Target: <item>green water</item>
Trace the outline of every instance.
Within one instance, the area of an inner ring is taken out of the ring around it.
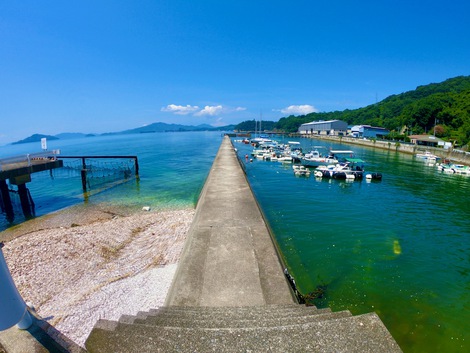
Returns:
[[[301,292],[305,294],[315,291],[320,286],[327,291],[314,301],[317,306],[328,306],[335,310],[348,309],[354,314],[376,311],[405,352],[461,352],[470,349],[470,221],[468,217],[470,209],[470,177],[441,174],[411,156],[353,146],[323,143],[327,147],[338,149],[353,149],[359,157],[367,162],[367,171],[383,173],[382,182],[323,180],[294,176],[290,165],[257,160],[246,164],[248,179],[279,244],[285,261]],[[248,154],[252,147],[236,143],[240,156]],[[304,149],[323,142],[301,139]]]

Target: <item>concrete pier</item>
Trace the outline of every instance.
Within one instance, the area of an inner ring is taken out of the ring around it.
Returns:
[[[0,159],[0,199],[2,206],[2,211],[4,211],[9,222],[14,221],[14,212],[6,180],[10,180],[10,184],[18,186],[18,192],[24,216],[28,219],[34,215],[34,210],[35,206],[31,196],[25,184],[31,181],[31,174],[48,170],[59,168],[63,167],[63,162],[58,160],[50,153],[37,153],[35,154],[29,154],[22,156]]]
[[[175,277],[164,307],[135,315],[124,315],[118,321],[98,320],[85,345],[89,353],[126,352],[131,353],[152,352],[320,352],[376,353],[402,352],[376,313],[354,316],[348,311],[332,312],[329,308],[323,309],[297,304],[285,277],[276,249],[229,139],[225,137],[222,143],[200,197],[196,212]]]
[[[254,306],[272,304],[291,304],[296,302],[284,275],[273,241],[253,195],[229,138],[225,137],[218,152],[199,200],[194,221],[190,230],[174,281],[167,298],[167,305],[190,306]]]

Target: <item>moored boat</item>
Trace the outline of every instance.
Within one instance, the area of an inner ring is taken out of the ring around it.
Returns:
[[[310,170],[304,166],[300,165],[293,165],[293,171],[296,176],[310,176]]]
[[[331,156],[330,155],[325,157],[321,155],[321,154],[318,150],[314,150],[305,154],[300,160],[301,164],[307,167],[313,167],[315,168],[323,165],[324,166],[333,164],[337,164],[339,161],[335,158]]]
[[[470,176],[470,167],[461,164],[447,163],[441,163],[437,165],[437,170],[447,174],[457,174]]]
[[[423,152],[425,153],[418,153],[414,156],[417,158],[422,160],[428,164],[434,164],[441,159],[441,158],[435,155],[428,151]]]

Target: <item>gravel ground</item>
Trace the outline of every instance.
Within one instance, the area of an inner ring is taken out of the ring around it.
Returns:
[[[117,320],[123,314],[134,315],[139,311],[146,311],[163,305],[177,266],[187,233],[194,216],[194,209],[152,212],[142,211],[137,213],[102,206],[98,207],[77,207],[33,220],[0,233],[0,240],[5,242],[3,252],[13,278],[25,301],[32,303],[39,315],[81,347],[98,319]]]

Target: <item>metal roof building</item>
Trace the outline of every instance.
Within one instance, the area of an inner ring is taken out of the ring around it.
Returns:
[[[389,134],[389,130],[381,127],[373,127],[369,125],[356,125],[351,128],[351,135],[352,135],[356,137],[370,137],[368,138],[382,137]]]
[[[334,135],[346,135],[347,130],[349,125],[345,122],[340,120],[330,120],[328,121],[321,121],[306,123],[301,125],[297,131],[301,134],[313,134]]]

